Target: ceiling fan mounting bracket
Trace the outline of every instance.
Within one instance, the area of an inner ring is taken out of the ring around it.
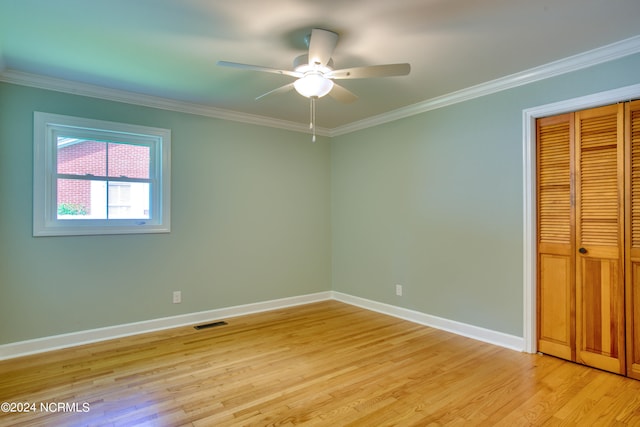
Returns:
[[[317,32],[319,30],[326,33],[330,33],[331,35],[336,37],[336,40],[339,36],[338,33],[337,33],[333,31],[321,28],[314,28]],[[304,42],[307,48],[309,49],[312,35],[312,33],[309,33],[304,36]],[[313,33],[313,29],[311,30]]]

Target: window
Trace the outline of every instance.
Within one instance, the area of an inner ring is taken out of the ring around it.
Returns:
[[[145,233],[170,232],[170,130],[34,112],[34,195],[33,236]]]

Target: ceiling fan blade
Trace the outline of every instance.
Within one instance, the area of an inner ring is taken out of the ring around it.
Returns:
[[[292,83],[285,85],[270,91],[259,96],[254,99],[259,100],[264,97],[270,95],[274,94],[287,92],[293,89],[294,87],[293,83]]]
[[[369,66],[348,68],[346,69],[335,70],[329,73],[326,77],[336,79],[349,79],[366,78],[381,77],[400,76],[409,74],[411,68],[409,63],[404,63],[400,64],[390,64]]]
[[[330,60],[337,43],[338,38],[338,34],[327,30],[319,29],[312,29],[312,31],[309,42],[309,64],[316,64],[326,66]]]
[[[243,70],[256,71],[266,72],[278,74],[285,75],[298,78],[302,77],[302,73],[286,70],[272,68],[268,67],[253,65],[232,62],[224,61],[218,61],[216,65],[220,66],[234,68]]]
[[[354,94],[350,91],[343,87],[335,83],[334,84],[332,89],[329,93],[329,97],[330,96],[340,102],[347,104],[355,102],[358,98],[358,96]]]

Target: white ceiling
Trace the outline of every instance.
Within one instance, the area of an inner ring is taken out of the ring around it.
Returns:
[[[318,104],[318,126],[332,129],[617,42],[640,34],[640,0],[249,0],[0,0],[0,69],[9,72],[18,71],[192,103],[286,121],[308,123],[308,100],[293,92],[270,96],[256,102],[254,97],[292,81],[292,77],[217,67],[215,61],[224,60],[291,70],[293,58],[305,52],[304,36],[314,27],[336,31],[340,37],[333,57],[336,68],[403,62],[409,62],[413,68],[409,76],[358,80],[341,80],[341,84],[359,96],[359,101],[345,106],[326,96]]]

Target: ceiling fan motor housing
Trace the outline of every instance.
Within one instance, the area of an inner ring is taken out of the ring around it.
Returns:
[[[300,68],[309,65],[308,54],[302,54],[304,55],[300,55],[294,59],[293,64],[293,68],[295,71],[299,71],[303,72],[305,71],[298,68]],[[332,59],[329,59],[329,60],[325,67],[331,69],[329,70],[333,70],[334,67],[334,63]]]

